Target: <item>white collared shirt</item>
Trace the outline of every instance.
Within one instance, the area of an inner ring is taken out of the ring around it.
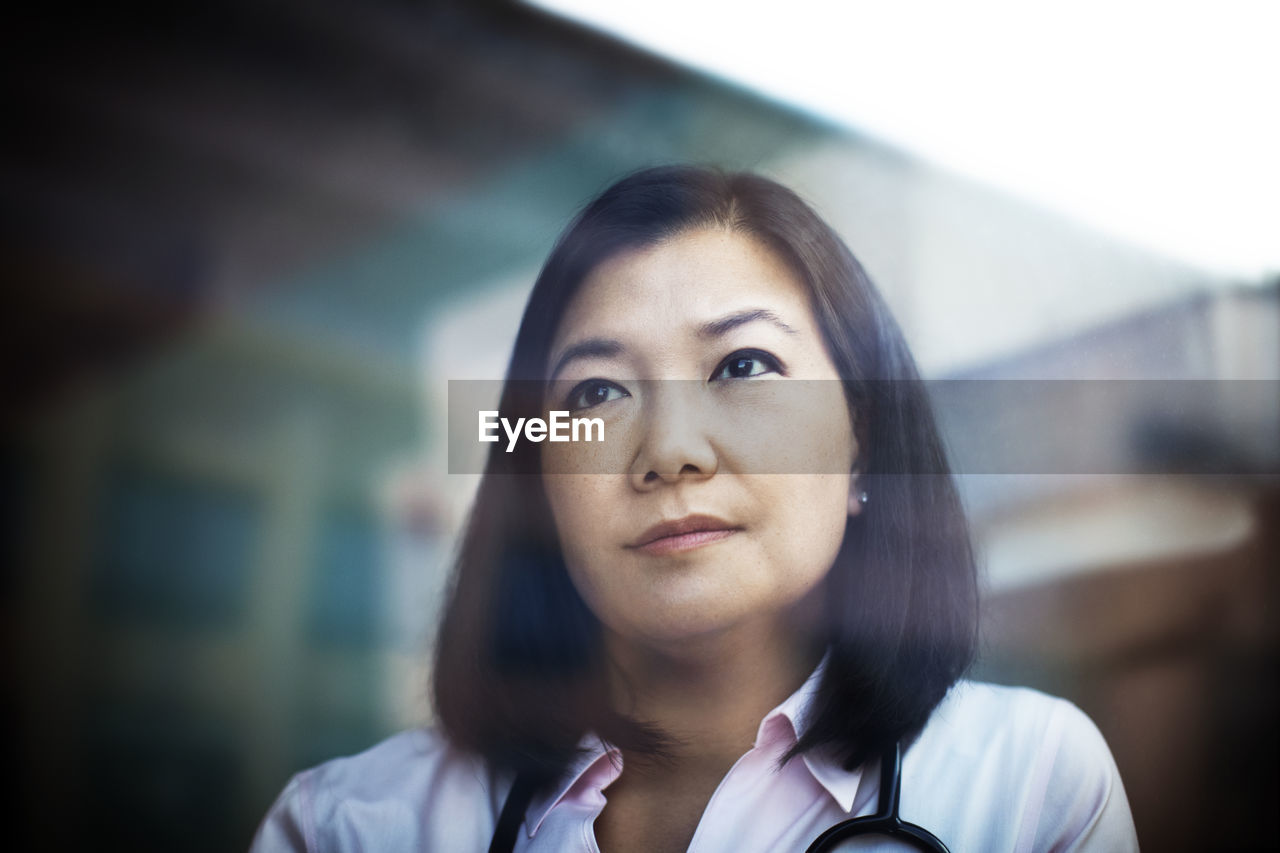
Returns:
[[[949,692],[919,736],[903,753],[900,816],[938,836],[953,853],[1009,851],[1134,851],[1137,843],[1129,806],[1111,754],[1094,724],[1075,705],[1033,690],[962,681]],[[401,733],[356,756],[334,760],[294,776],[265,818],[251,853],[355,851],[486,852],[511,779],[495,778],[477,757],[459,751],[431,729]],[[822,664],[798,690],[761,720],[754,744],[727,773],[707,805],[688,851],[803,851],[823,831],[843,819],[875,812],[880,781],[877,760],[850,773],[822,755],[806,754],[777,769],[777,760],[795,741],[822,673]],[[514,848],[521,853],[598,851],[592,825],[605,805],[608,785],[621,774],[621,755],[595,738],[584,738],[585,751],[554,788],[531,801]],[[862,838],[855,849],[882,849]],[[889,843],[885,850],[907,849]]]

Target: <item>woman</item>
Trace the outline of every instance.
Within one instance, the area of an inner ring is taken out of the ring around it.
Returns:
[[[959,681],[973,655],[977,620],[975,567],[968,532],[928,403],[903,337],[875,288],[841,240],[794,193],[760,176],[666,166],[632,174],[593,200],[564,232],[535,283],[517,338],[499,410],[511,422],[557,410],[600,419],[605,441],[495,443],[463,542],[437,645],[434,684],[439,730],[404,733],[356,757],[334,761],[295,777],[263,823],[254,850],[804,850],[827,829],[859,815],[896,809],[899,845],[940,842],[955,850],[1136,850],[1131,816],[1113,761],[1095,726],[1071,704],[1036,692]]]

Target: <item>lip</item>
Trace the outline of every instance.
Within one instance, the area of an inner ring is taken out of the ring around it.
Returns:
[[[690,550],[722,540],[738,532],[741,528],[716,517],[707,515],[691,515],[683,518],[660,523],[649,528],[627,547],[650,554],[665,554]]]

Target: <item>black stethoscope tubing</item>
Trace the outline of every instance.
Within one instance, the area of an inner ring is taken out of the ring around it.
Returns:
[[[820,853],[831,850],[840,842],[856,836],[869,835],[880,835],[902,840],[921,850],[937,853],[950,853],[940,839],[918,825],[902,820],[899,814],[901,779],[901,751],[900,744],[896,743],[881,756],[880,781],[877,810],[871,815],[849,819],[836,824],[819,835],[807,849],[805,853]]]
[[[867,835],[881,835],[901,840],[919,849],[933,853],[949,853],[948,848],[935,836],[917,825],[902,820],[899,814],[901,779],[901,746],[896,743],[881,756],[880,787],[876,812],[871,815],[849,819],[836,824],[824,831],[807,848],[806,853],[823,853],[834,849],[836,844],[853,837]],[[536,787],[531,778],[522,774],[517,776],[501,811],[488,853],[511,853],[521,824]]]

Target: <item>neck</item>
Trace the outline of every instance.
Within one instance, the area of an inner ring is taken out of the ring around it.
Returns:
[[[712,636],[679,643],[677,648],[658,649],[612,636],[605,641],[611,663],[611,693],[616,709],[638,720],[654,724],[673,738],[673,765],[682,770],[724,770],[753,745],[761,719],[803,684],[821,658],[822,649],[795,629],[776,625],[746,625]]]

